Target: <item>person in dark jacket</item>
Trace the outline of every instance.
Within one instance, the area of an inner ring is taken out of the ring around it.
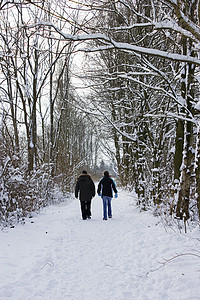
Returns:
[[[97,191],[98,195],[102,197],[103,203],[103,220],[107,220],[107,214],[109,218],[112,218],[112,212],[111,201],[113,197],[113,190],[115,194],[115,198],[117,198],[118,194],[117,194],[118,192],[114,181],[110,176],[108,171],[104,171],[104,176],[100,181],[98,185]]]
[[[90,219],[91,219],[91,201],[92,199],[95,195],[95,186],[93,181],[90,175],[86,173],[88,172],[84,170],[83,170],[77,181],[75,188],[75,196],[77,199],[79,195],[79,197],[81,206],[82,218],[83,220]]]

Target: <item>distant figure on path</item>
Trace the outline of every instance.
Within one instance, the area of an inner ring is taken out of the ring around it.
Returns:
[[[77,199],[79,194],[79,197],[81,206],[82,218],[83,220],[90,219],[91,219],[91,201],[92,199],[95,195],[95,186],[93,181],[90,175],[86,173],[88,172],[84,170],[83,170],[77,181],[75,188],[75,196]]]
[[[107,220],[107,213],[109,218],[112,218],[112,211],[111,202],[113,195],[113,190],[115,194],[115,198],[119,197],[118,196],[116,186],[114,181],[110,176],[108,171],[104,171],[104,176],[100,181],[98,185],[98,189],[97,190],[98,196],[101,196],[103,201],[103,220]]]

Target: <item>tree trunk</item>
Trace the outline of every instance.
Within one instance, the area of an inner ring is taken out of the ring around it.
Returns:
[[[38,63],[38,58],[37,49],[35,50],[35,54],[34,58],[35,58],[34,64],[35,62],[35,67],[33,77],[33,86],[32,105],[31,109],[32,108],[30,120],[30,129],[28,141],[28,171],[31,172],[36,166],[36,146],[37,130],[36,121],[37,119],[36,114],[37,94],[37,83]]]
[[[199,121],[197,132],[197,139],[196,156],[196,170],[195,168],[196,174],[196,198],[198,211],[199,221],[200,219],[200,123]]]
[[[184,135],[184,121],[179,119],[177,122],[176,127],[176,131],[175,146],[174,163],[174,175],[175,185],[177,180],[178,181],[179,181],[181,172],[181,167],[183,156]]]
[[[195,66],[191,64],[185,65],[185,77],[182,83],[184,88],[182,94],[185,95],[185,99],[187,111],[186,114],[187,120],[185,121],[184,140],[184,151],[182,169],[180,187],[176,212],[177,217],[184,218],[186,221],[189,217],[189,209],[190,193],[192,180],[192,176],[194,167],[194,162],[193,139],[193,123],[188,120],[191,117],[188,115],[193,113],[193,109],[192,104],[194,97],[193,92],[193,88],[194,72]],[[191,45],[188,41],[189,47],[188,51],[191,51]],[[185,41],[185,47],[186,45],[186,39]]]

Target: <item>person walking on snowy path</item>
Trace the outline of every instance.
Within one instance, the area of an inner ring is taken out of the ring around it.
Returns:
[[[91,219],[91,201],[92,199],[95,195],[95,186],[93,181],[90,175],[86,173],[88,172],[84,170],[83,170],[77,181],[75,188],[75,196],[77,199],[79,195],[79,197],[81,206],[82,218],[83,220],[90,219]]]
[[[119,197],[118,196],[118,192],[114,181],[110,176],[108,171],[106,171],[104,172],[104,176],[99,182],[97,190],[98,196],[101,196],[103,201],[103,220],[107,220],[107,214],[109,218],[112,218],[112,212],[111,201],[113,197],[113,190],[115,194],[115,198]]]

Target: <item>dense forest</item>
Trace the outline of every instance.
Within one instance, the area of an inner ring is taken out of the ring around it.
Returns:
[[[182,220],[179,222],[198,222],[200,215],[200,87],[200,0],[174,0],[80,0],[16,1],[0,1],[0,82],[0,218],[3,225],[21,220],[32,212],[52,202],[58,193],[65,195],[73,191],[76,178],[83,166],[95,174],[100,168],[101,155],[107,156],[117,175],[117,179],[122,187],[135,191],[137,195],[137,205],[144,209],[152,209],[154,213],[162,215],[169,220]]]

